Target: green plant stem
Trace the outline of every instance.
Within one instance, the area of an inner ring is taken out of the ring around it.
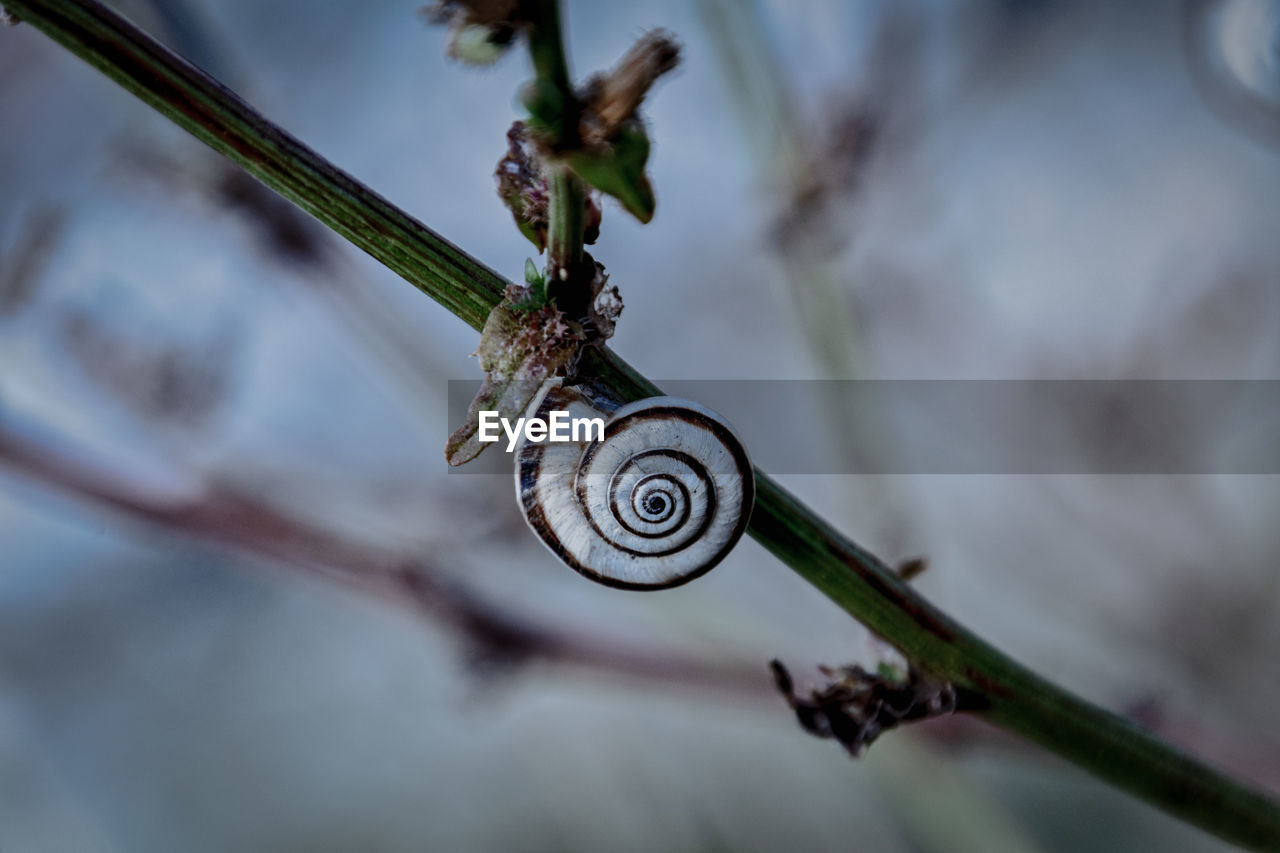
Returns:
[[[536,77],[535,84],[545,96],[553,97],[558,104],[560,121],[550,129],[549,147],[557,152],[576,147],[579,141],[579,105],[572,84],[564,51],[558,3],[553,0],[530,0],[528,12],[531,22],[527,35],[529,50]],[[581,178],[566,164],[553,161],[550,165],[548,248],[553,291],[571,275],[579,276],[582,257],[585,220],[586,188]],[[586,288],[590,282],[568,281],[569,288]]]
[[[553,98],[557,104],[559,121],[547,129],[550,134],[550,147],[555,150],[577,146],[579,139],[578,121],[579,112],[564,50],[558,3],[554,0],[526,0],[525,14],[530,22],[527,39],[538,86],[543,98]]]
[[[1280,850],[1280,806],[1259,792],[1199,762],[1122,718],[1054,686],[973,635],[918,595],[877,558],[840,534],[765,474],[757,470],[757,499],[750,530],[753,537],[827,596],[919,664],[986,699],[989,709],[982,715],[995,724],[1022,735],[1182,819],[1237,844],[1261,850]],[[477,329],[502,296],[504,280],[258,115],[235,95],[93,0],[4,0],[7,7],[184,128],[377,259]],[[628,400],[660,393],[658,388],[609,350],[588,350],[581,365]]]
[[[586,194],[584,183],[567,165],[553,164],[551,168],[549,211],[548,248],[552,271],[562,269],[572,271],[577,270],[582,260]]]

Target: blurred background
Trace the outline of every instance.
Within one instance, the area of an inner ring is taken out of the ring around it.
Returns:
[[[478,378],[472,329],[284,204],[28,25],[0,33],[0,851],[836,850],[917,851],[1222,850],[1222,844],[981,723],[950,717],[886,735],[859,761],[800,730],[765,667],[779,656],[804,680],[817,664],[874,666],[891,652],[749,539],[709,576],[677,591],[633,595],[589,584],[547,554],[519,517],[509,477],[446,475],[446,381]],[[672,0],[637,3],[568,1],[563,9],[575,75],[608,68],[646,28],[667,27],[684,43],[684,61],[648,101],[658,216],[643,228],[609,202],[596,248],[627,303],[613,346],[654,380],[868,378],[1280,379],[1280,10],[1275,2]],[[1280,482],[1267,476],[788,476],[783,483],[888,562],[926,555],[931,568],[916,582],[930,599],[1022,662],[1241,776],[1280,791],[1280,531]],[[444,32],[427,26],[411,1],[120,0],[112,4],[324,155],[504,275],[518,279],[529,249],[495,194],[492,176],[529,67],[518,51],[484,71],[446,61]],[[862,413],[834,413],[833,447],[860,447]]]

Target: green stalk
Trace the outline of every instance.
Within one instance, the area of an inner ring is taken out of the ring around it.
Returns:
[[[577,99],[574,94],[566,57],[564,52],[558,3],[553,0],[527,0],[525,14],[530,23],[528,30],[528,46],[535,73],[535,83],[542,98],[550,99],[557,104],[559,121],[548,129],[551,135],[550,146],[556,150],[577,145],[579,140]]]
[[[548,247],[552,270],[578,271],[583,253],[583,238],[585,223],[586,192],[584,183],[567,165],[553,163],[551,171],[549,212]]]
[[[558,3],[553,0],[530,0],[527,13],[531,22],[527,35],[529,50],[536,77],[535,84],[542,97],[557,104],[559,121],[549,128],[549,148],[558,153],[579,145],[579,104],[573,88],[564,51]],[[552,292],[565,288],[583,291],[590,282],[569,281],[570,276],[580,276],[585,222],[586,187],[581,178],[564,163],[553,161],[550,165],[550,185],[548,243]]]
[[[1237,844],[1255,849],[1280,851],[1280,806],[1259,792],[1199,762],[1119,716],[1091,704],[1046,681],[975,636],[918,595],[877,558],[836,531],[765,474],[757,470],[757,499],[750,530],[753,537],[836,603],[921,665],[986,699],[988,721],[1018,733],[1179,818]],[[162,113],[374,257],[477,329],[501,298],[505,280],[341,171],[251,109],[234,94],[92,0],[4,0],[8,8]],[[609,350],[588,350],[581,365],[629,400],[652,395],[660,390]]]

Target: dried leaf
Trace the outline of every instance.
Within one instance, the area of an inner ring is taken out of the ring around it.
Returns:
[[[576,354],[581,343],[554,305],[545,305],[536,311],[519,311],[509,299],[493,309],[487,319],[476,354],[486,375],[478,394],[469,407],[465,424],[451,435],[446,444],[446,459],[451,466],[460,465],[476,457],[487,445],[479,441],[479,411],[498,411],[501,416],[512,420],[521,417],[543,382],[567,366]]]
[[[638,116],[638,110],[648,92],[659,77],[677,66],[680,58],[680,48],[672,35],[664,30],[655,30],[646,34],[636,42],[614,69],[609,73],[595,76],[589,80],[583,91],[584,113],[583,139],[589,146],[612,139],[622,124]]]
[[[523,122],[516,121],[507,132],[508,151],[498,163],[495,174],[499,196],[511,212],[519,230],[541,252],[547,247],[549,186],[534,145]]]
[[[623,306],[617,287],[609,284],[604,267],[584,252],[584,263],[592,264],[594,271],[586,297],[584,317],[568,315],[556,301],[548,301],[548,284],[531,259],[525,263],[526,286],[509,285],[503,302],[491,312],[482,331],[480,344],[475,354],[487,376],[469,408],[466,422],[448,438],[445,457],[453,467],[475,458],[488,445],[478,440],[480,411],[495,411],[511,421],[522,416],[544,382],[554,376],[570,374],[582,347],[602,342],[612,335]]]
[[[835,739],[854,757],[859,757],[880,734],[903,723],[951,714],[958,708],[958,691],[948,682],[934,679],[910,664],[905,675],[890,667],[872,674],[855,665],[834,670],[823,667],[821,671],[832,681],[823,688],[811,690],[807,696],[798,695],[789,672],[780,661],[774,660],[771,664],[777,687],[794,710],[803,729],[818,737]]]
[[[507,132],[508,151],[499,162],[495,172],[499,196],[511,212],[518,229],[541,253],[546,247],[548,231],[549,184],[540,147],[525,122],[516,121]],[[596,198],[587,197],[584,230],[584,242],[591,245],[598,238],[602,216],[601,208]]]
[[[612,337],[618,319],[623,308],[623,303],[617,286],[608,283],[608,277],[602,264],[595,263],[596,271],[591,287],[592,298],[588,311],[588,322],[597,337],[602,340]]]

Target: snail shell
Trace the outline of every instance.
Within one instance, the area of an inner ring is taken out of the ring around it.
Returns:
[[[526,521],[553,553],[581,574],[608,586],[631,589],[662,589],[682,584],[709,571],[731,550],[745,530],[754,501],[754,472],[741,442],[719,415],[698,404],[671,397],[655,397],[620,406],[609,399],[554,385],[548,388],[536,409],[538,417],[547,418],[552,410],[568,411],[571,417],[601,417],[605,419],[604,441],[522,443],[517,446],[516,491]]]

